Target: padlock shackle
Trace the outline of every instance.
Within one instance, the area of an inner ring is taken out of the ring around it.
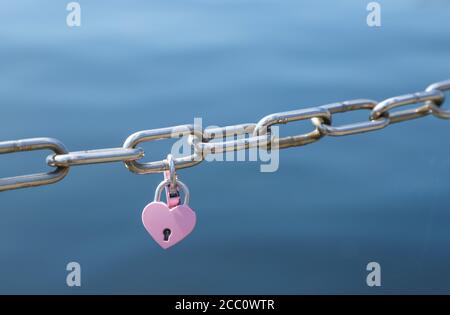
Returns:
[[[161,200],[161,196],[163,189],[171,184],[171,182],[170,178],[162,181],[157,187],[155,191],[154,201],[158,202]],[[176,181],[177,187],[180,187],[184,194],[184,204],[189,205],[190,193],[188,188],[184,183],[179,180]]]
[[[167,176],[170,180],[170,184],[172,187],[170,188],[176,189],[176,187],[175,187],[177,182],[176,169],[173,158],[172,154],[168,154],[166,159],[165,161],[167,162],[169,170],[167,171],[169,171],[167,175],[169,176]]]

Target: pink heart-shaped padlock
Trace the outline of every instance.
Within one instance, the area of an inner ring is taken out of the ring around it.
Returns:
[[[182,204],[172,208],[169,208],[165,203],[157,201],[153,201],[145,207],[142,213],[142,221],[147,231],[152,237],[162,248],[166,249],[178,243],[191,233],[195,226],[196,222],[196,214],[187,204]]]

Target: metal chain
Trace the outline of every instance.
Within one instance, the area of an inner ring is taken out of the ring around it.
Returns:
[[[165,160],[142,163],[140,159],[144,157],[144,150],[136,147],[141,143],[150,141],[188,136],[192,155],[172,159],[176,169],[191,167],[200,163],[206,155],[230,151],[235,151],[258,147],[272,150],[275,144],[278,148],[285,148],[306,145],[314,142],[325,136],[343,136],[379,130],[392,124],[426,116],[430,114],[442,119],[450,119],[450,110],[441,109],[445,99],[444,92],[450,90],[450,79],[429,85],[424,91],[390,98],[380,102],[364,99],[353,100],[285,112],[271,114],[262,118],[256,123],[243,124],[217,128],[208,128],[204,130],[197,130],[194,125],[184,125],[166,128],[147,130],[136,132],[128,137],[121,148],[111,148],[83,151],[69,152],[60,141],[52,138],[34,138],[0,142],[0,154],[38,150],[51,150],[55,153],[47,157],[47,164],[55,169],[49,172],[0,179],[0,191],[51,184],[62,180],[68,173],[70,167],[80,165],[115,162],[124,162],[127,168],[131,171],[138,174],[159,173],[169,169],[169,163]],[[309,133],[280,138],[271,137],[271,126],[288,123],[306,119],[311,119],[315,129]],[[361,109],[370,110],[369,121],[359,122],[338,126],[332,126],[332,115]],[[420,103],[425,103],[412,109],[392,112],[393,108]],[[211,141],[220,138],[225,139],[231,136],[235,136],[234,140],[217,142]],[[246,137],[241,139],[235,139],[239,135]]]

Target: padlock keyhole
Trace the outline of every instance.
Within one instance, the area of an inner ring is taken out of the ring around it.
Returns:
[[[167,228],[163,230],[164,240],[165,241],[169,241],[169,238],[171,234],[171,230]]]

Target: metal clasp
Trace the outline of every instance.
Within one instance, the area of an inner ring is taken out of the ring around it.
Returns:
[[[169,184],[165,186],[167,206],[170,208],[174,207],[180,204],[180,194],[178,190],[177,183],[176,167],[175,166],[173,156],[170,154],[168,154],[166,159],[163,161],[167,164],[168,170],[164,171],[164,180],[169,182]]]

